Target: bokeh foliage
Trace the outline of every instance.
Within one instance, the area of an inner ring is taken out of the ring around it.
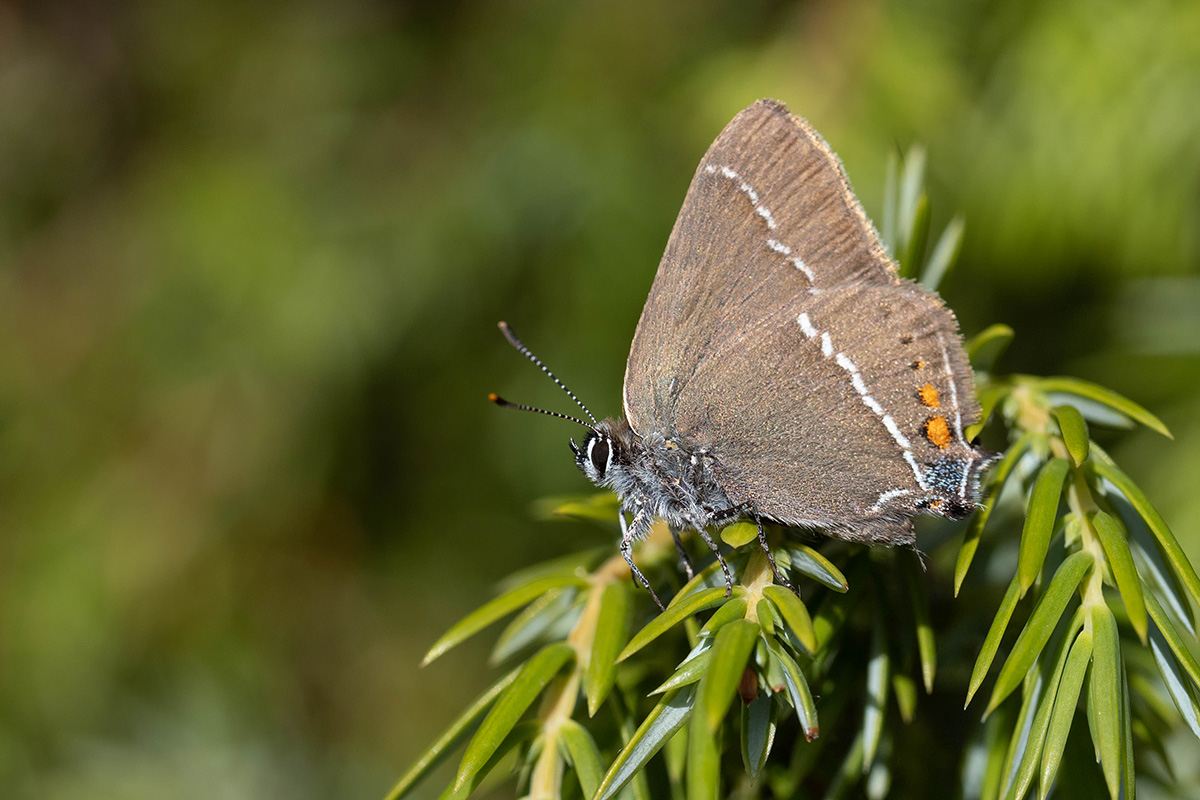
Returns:
[[[477,642],[419,674],[420,656],[448,623],[484,601],[496,576],[584,546],[610,546],[610,532],[579,523],[531,523],[527,506],[536,497],[579,491],[561,427],[510,418],[483,402],[487,391],[547,404],[554,395],[495,335],[494,321],[508,318],[596,410],[616,411],[627,345],[668,232],[700,153],[733,113],[759,96],[776,96],[810,119],[836,147],[869,211],[883,208],[885,157],[894,142],[927,144],[933,230],[955,209],[967,220],[959,266],[941,288],[970,335],[1001,319],[1018,332],[1005,363],[1033,375],[1076,375],[1135,398],[1165,420],[1178,441],[1167,447],[1154,432],[1089,432],[1148,493],[1194,560],[1200,553],[1200,427],[1199,138],[1200,11],[1194,3],[754,2],[238,2],[5,0],[0,8],[0,793],[6,797],[377,796],[490,680]]]

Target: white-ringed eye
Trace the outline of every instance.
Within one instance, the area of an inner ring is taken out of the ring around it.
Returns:
[[[611,461],[611,447],[607,437],[598,436],[589,443],[588,450],[588,457],[598,476],[603,477]]]

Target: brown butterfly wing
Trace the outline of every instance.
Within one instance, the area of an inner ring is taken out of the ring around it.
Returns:
[[[778,103],[762,100],[739,114],[715,141],[698,168],[673,231],[634,338],[625,379],[625,411],[633,429],[642,435],[655,431],[713,451],[721,483],[733,501],[751,503],[756,512],[788,523],[832,526],[871,539],[870,527],[903,519],[921,506],[969,501],[980,455],[964,442],[960,431],[978,415],[954,317],[933,295],[899,278],[848,184],[840,163],[817,133]]]

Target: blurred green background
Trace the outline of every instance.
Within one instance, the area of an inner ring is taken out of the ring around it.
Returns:
[[[920,140],[928,146],[935,231],[957,210],[968,219],[963,259],[943,291],[968,335],[1000,320],[1018,331],[1006,368],[1095,379],[1144,403],[1175,430],[1174,444],[1143,431],[1107,439],[1197,558],[1200,552],[1200,3],[922,1],[918,2],[434,2],[0,2],[0,796],[16,798],[376,798],[485,682],[486,636],[421,672],[416,665],[437,634],[488,596],[497,577],[533,561],[610,540],[601,530],[533,520],[529,504],[544,495],[585,491],[565,445],[571,426],[490,407],[486,392],[567,410],[570,402],[506,345],[494,326],[503,317],[599,413],[617,413],[627,345],[686,186],[704,149],[731,116],[756,98],[774,95],[811,120],[840,154],[869,213],[878,211],[888,150]]]

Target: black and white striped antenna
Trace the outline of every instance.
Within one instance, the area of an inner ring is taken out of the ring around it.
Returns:
[[[502,398],[495,393],[489,393],[489,400],[500,406],[535,412],[572,421],[594,430],[598,422],[592,413],[582,401],[537,357],[518,339],[506,322],[500,321],[498,326],[510,344],[519,352],[537,366],[582,409],[591,421],[590,424],[576,417],[523,404],[513,403]]]

